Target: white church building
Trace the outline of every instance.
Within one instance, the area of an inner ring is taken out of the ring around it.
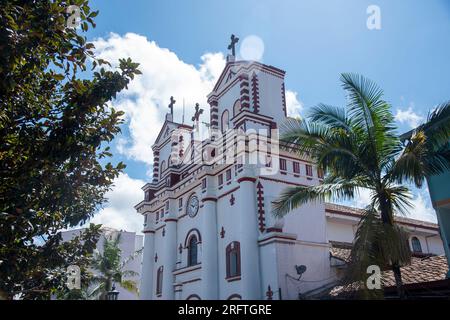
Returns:
[[[361,213],[356,209],[328,203],[313,203],[300,207],[281,219],[275,219],[271,212],[271,204],[287,186],[320,184],[323,176],[309,160],[277,148],[273,133],[287,117],[285,93],[284,71],[272,66],[252,61],[236,61],[232,52],[220,77],[208,97],[210,120],[208,137],[198,138],[200,108],[196,108],[192,126],[173,122],[173,98],[170,105],[171,109],[152,148],[154,156],[153,181],[143,186],[145,199],[134,207],[144,218],[144,249],[141,276],[140,299],[297,299],[336,283],[344,261],[335,252],[351,246]],[[411,247],[417,255],[442,255],[444,251],[437,224],[399,217],[398,222],[411,232]],[[239,152],[239,139],[233,129],[248,133],[243,149]],[[256,134],[248,134],[266,128],[270,138],[265,139]],[[251,161],[252,154],[267,150],[263,160],[258,156]],[[216,138],[214,132],[225,135]],[[238,148],[237,155],[232,152]]]

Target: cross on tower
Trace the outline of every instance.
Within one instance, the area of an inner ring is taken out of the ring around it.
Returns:
[[[175,101],[172,95],[170,98],[170,104],[168,106],[171,111],[170,111],[173,116],[173,107],[176,102],[176,99]]]
[[[235,47],[236,43],[240,40],[239,39],[237,36],[236,38],[234,34],[232,34],[231,37],[231,42],[229,46],[228,45],[228,49],[232,51],[232,56],[235,56]]]
[[[196,103],[195,108],[195,113],[193,117],[192,116],[192,121],[197,122],[199,121],[199,118],[201,114],[202,114],[204,110],[203,109],[199,109],[199,103]]]

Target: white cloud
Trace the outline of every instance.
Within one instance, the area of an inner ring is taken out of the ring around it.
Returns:
[[[197,101],[204,108],[203,121],[209,118],[209,109],[206,103],[206,97],[220,74],[225,64],[223,53],[205,53],[201,58],[201,64],[197,67],[186,63],[179,59],[176,54],[167,49],[159,47],[154,41],[149,41],[146,37],[132,33],[128,33],[123,36],[111,33],[107,39],[100,38],[94,41],[97,56],[114,63],[120,58],[129,57],[135,62],[141,63],[139,67],[143,74],[135,78],[126,90],[119,94],[117,100],[112,103],[115,108],[125,111],[125,115],[130,135],[129,139],[121,139],[118,144],[118,151],[130,158],[150,164],[152,163],[152,155],[151,146],[155,140],[166,114],[170,96],[174,96],[177,101],[174,108],[175,121],[181,121],[183,98],[186,106],[186,120],[190,119],[194,105]]]
[[[428,188],[426,186],[422,189],[415,191],[413,195],[414,197],[412,201],[411,201],[413,205],[413,209],[409,210],[408,218],[410,218],[427,221],[437,223],[437,219],[435,211],[433,208],[430,200]]]
[[[144,181],[137,179],[130,178],[126,173],[122,173],[114,180],[114,186],[111,191],[107,192],[106,197],[108,199],[108,203],[92,218],[90,222],[100,224],[120,230],[132,231],[140,233],[143,227],[143,218],[137,213],[133,207],[143,199],[143,193],[141,188],[144,184]]]
[[[303,106],[302,102],[298,100],[297,96],[297,92],[289,90],[286,90],[286,101],[287,115],[291,117],[299,117],[301,118],[300,112],[302,111],[303,107]]]
[[[358,191],[357,195],[355,196],[354,203],[353,205],[358,208],[363,208],[370,204],[371,200],[371,192],[369,189],[361,188]]]
[[[410,106],[405,110],[404,110],[397,108],[395,116],[395,120],[403,124],[403,123],[407,124],[411,129],[415,128],[425,120],[426,119],[422,116],[418,114],[413,111],[414,104],[410,104]]]

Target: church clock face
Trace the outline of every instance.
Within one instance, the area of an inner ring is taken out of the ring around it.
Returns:
[[[194,217],[198,213],[199,205],[199,201],[197,197],[198,196],[192,195],[189,199],[188,203],[187,204],[187,213],[190,217]]]

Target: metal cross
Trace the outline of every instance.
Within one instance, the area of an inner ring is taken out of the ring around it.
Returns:
[[[171,112],[172,116],[173,114],[173,107],[176,102],[177,101],[173,99],[173,96],[171,96],[170,99],[170,104],[167,106],[170,108]]]
[[[236,43],[240,40],[239,39],[237,36],[236,38],[234,34],[232,34],[231,37],[231,42],[229,46],[228,45],[228,49],[232,51],[232,56],[235,56],[235,47]]]
[[[195,113],[193,117],[192,116],[192,121],[197,122],[199,121],[199,118],[202,113],[203,113],[203,109],[199,109],[199,105],[200,104],[196,103],[195,108]]]

